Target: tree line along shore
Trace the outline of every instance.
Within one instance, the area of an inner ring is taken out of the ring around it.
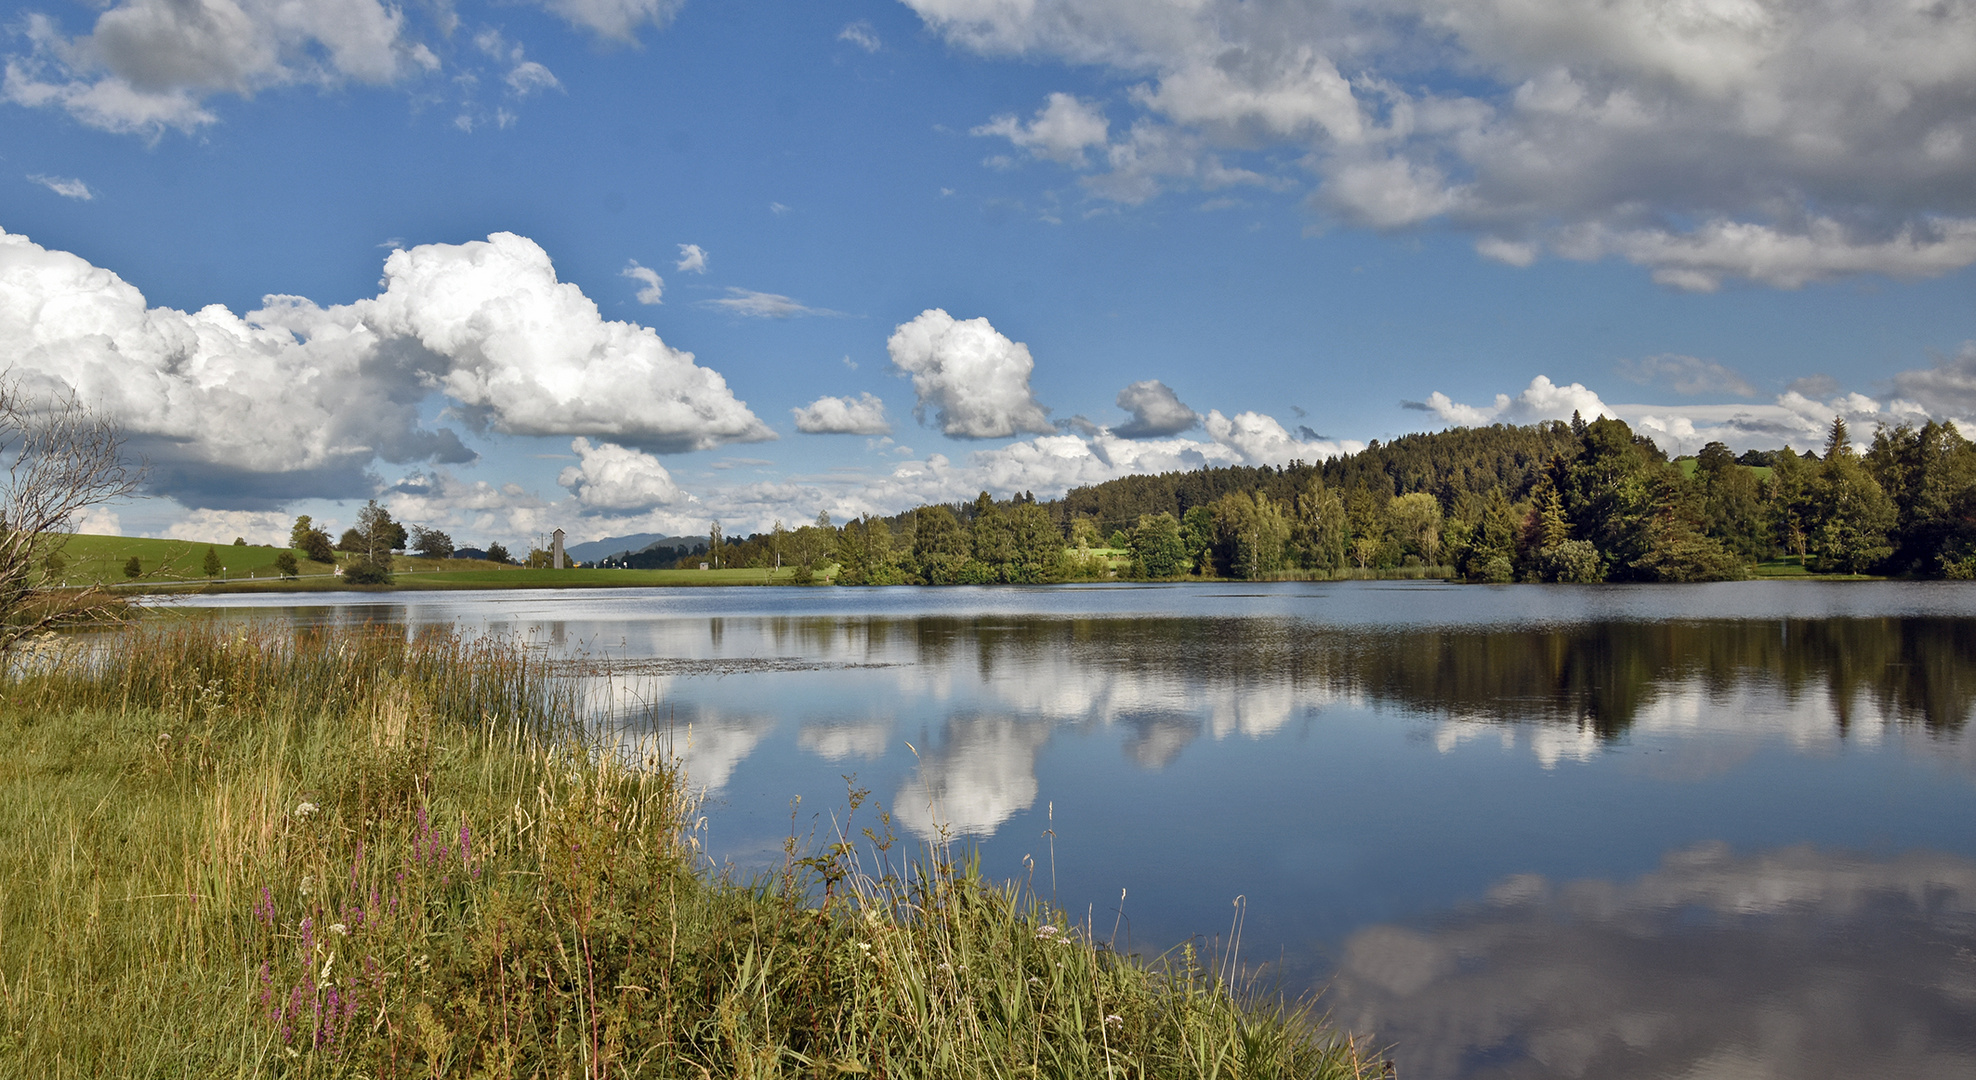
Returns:
[[[1042,503],[1029,496],[924,507],[889,518],[862,518],[835,529],[819,520],[808,550],[831,552],[840,584],[1037,582],[1113,574],[1147,579],[1444,576],[1475,582],[1706,581],[1782,573],[1976,577],[1976,448],[1949,423],[1882,427],[1860,454],[1843,420],[1836,418],[1823,450],[1733,453],[1713,442],[1693,457],[1674,460],[1618,419],[1461,429],[1405,437],[1317,464],[1218,468],[1116,479]],[[777,533],[733,545],[726,564],[759,564],[783,551],[789,534]]]
[[[1015,584],[1114,579],[1436,577],[1475,582],[1682,582],[1809,574],[1957,578],[1976,577],[1976,447],[1949,422],[1881,427],[1861,453],[1838,418],[1821,449],[1732,452],[1720,442],[1676,460],[1619,419],[1574,420],[1460,429],[1404,437],[1315,464],[1214,468],[1120,478],[1042,501],[1029,494],[936,505],[836,524],[828,518],[742,537],[724,536],[717,522],[704,540],[662,542],[550,574],[543,544],[517,559],[497,544],[460,552],[442,530],[400,524],[373,501],[336,542],[306,517],[297,520],[288,550],[268,553],[246,587],[382,585],[412,574],[418,588],[638,584]],[[208,548],[204,577],[214,579],[219,557]],[[124,571],[141,584],[136,555]],[[199,580],[181,567],[174,579]]]

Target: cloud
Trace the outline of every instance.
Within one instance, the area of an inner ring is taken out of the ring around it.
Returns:
[[[886,345],[895,369],[912,377],[916,397],[915,416],[923,424],[931,408],[944,435],[960,438],[996,438],[1024,432],[1045,433],[1054,431],[1045,408],[1034,399],[1028,382],[1034,363],[1026,346],[999,334],[984,317],[960,322],[941,309],[929,309],[896,328]]]
[[[542,7],[578,27],[590,30],[601,38],[625,42],[634,41],[637,27],[647,23],[659,27],[665,26],[683,5],[684,0],[539,0]]]
[[[827,483],[811,480],[790,485],[781,496],[803,507],[802,517],[824,508],[840,519],[865,513],[890,514],[922,504],[968,499],[984,489],[1002,498],[1029,491],[1043,498],[1056,497],[1071,488],[1096,484],[1123,476],[1197,470],[1206,466],[1284,464],[1297,459],[1313,462],[1364,448],[1356,441],[1301,441],[1290,438],[1272,418],[1243,412],[1230,419],[1211,411],[1206,421],[1212,435],[1207,439],[1127,439],[1100,428],[1090,433],[1055,433],[975,451],[959,462],[940,454],[899,462],[883,475],[848,475]],[[773,516],[793,516],[787,506],[735,510],[760,515],[764,528]],[[724,506],[725,492],[711,491],[702,494],[708,507]],[[722,512],[722,520],[753,520],[752,516]]]
[[[1833,377],[1823,374],[1816,374],[1794,380],[1786,387],[1787,391],[1810,397],[1829,397],[1840,393],[1840,385]]]
[[[785,295],[761,292],[731,286],[726,289],[730,296],[706,301],[702,303],[745,317],[778,319],[811,315],[832,316],[841,314],[828,309],[808,307]]]
[[[1447,177],[1437,168],[1393,156],[1340,161],[1330,168],[1314,201],[1350,222],[1381,229],[1392,229],[1416,225],[1448,212],[1458,204],[1462,193],[1450,187]],[[1500,253],[1508,249],[1499,247],[1491,249]]]
[[[664,281],[654,270],[643,266],[632,259],[620,275],[638,281],[641,285],[635,296],[636,300],[642,305],[658,305],[662,303]]]
[[[1087,166],[1085,149],[1108,144],[1108,124],[1101,109],[1070,94],[1058,92],[1049,95],[1045,104],[1026,125],[1012,114],[1001,115],[970,131],[974,136],[1001,136],[1037,157],[1080,168]]]
[[[1031,807],[1039,790],[1034,768],[1038,752],[1051,735],[1051,724],[1003,717],[958,717],[948,720],[946,743],[939,749],[926,752],[918,773],[902,785],[892,801],[893,814],[907,829],[928,841],[940,836],[989,836],[1013,814]]]
[[[563,469],[556,482],[570,492],[585,509],[617,511],[642,510],[679,501],[686,497],[662,464],[648,453],[606,442],[594,445],[586,438],[576,437],[570,447],[579,456],[580,464]]]
[[[1274,418],[1257,412],[1242,412],[1226,418],[1217,410],[1210,410],[1202,425],[1215,442],[1236,452],[1245,464],[1278,464],[1294,460],[1317,462],[1345,453],[1351,453],[1363,448],[1363,444],[1353,441],[1304,441],[1294,437]]]
[[[457,245],[432,244],[393,253],[385,262],[387,289],[365,311],[374,324],[398,331],[449,362],[436,380],[470,422],[508,434],[605,436],[626,445],[662,452],[710,448],[727,442],[772,440],[774,433],[732,396],[720,374],[694,364],[692,354],[667,347],[650,328],[602,319],[596,307],[575,285],[557,281],[548,253],[529,239],[499,232],[486,241]]]
[[[1180,401],[1172,390],[1159,380],[1147,380],[1130,384],[1119,392],[1116,401],[1118,406],[1132,414],[1131,420],[1112,429],[1115,434],[1128,439],[1157,438],[1179,434],[1199,424],[1201,417]]]
[[[560,82],[548,68],[537,62],[524,60],[510,69],[505,78],[510,91],[518,97],[524,97],[541,90],[562,88]]]
[[[1459,426],[1484,426],[1495,423],[1525,424],[1548,420],[1569,419],[1575,411],[1588,421],[1601,415],[1616,416],[1595,394],[1578,382],[1559,387],[1546,376],[1538,375],[1514,400],[1506,394],[1497,394],[1493,406],[1480,408],[1454,402],[1446,395],[1436,391],[1424,402],[1405,402],[1406,407],[1434,412],[1446,423]]]
[[[1710,393],[1727,393],[1742,397],[1754,397],[1757,391],[1738,372],[1716,361],[1676,354],[1662,354],[1634,360],[1622,360],[1615,364],[1615,370],[1621,377],[1640,384],[1664,382],[1678,393],[1689,396]]]
[[[1672,455],[1692,454],[1711,441],[1721,441],[1733,449],[1773,449],[1787,444],[1801,450],[1822,445],[1834,416],[1844,417],[1858,440],[1865,440],[1878,425],[1918,424],[1929,419],[1952,420],[1965,427],[1976,412],[1976,344],[1967,344],[1956,356],[1939,361],[1934,368],[1897,373],[1893,381],[1899,395],[1877,400],[1858,393],[1837,394],[1837,384],[1825,377],[1802,380],[1770,403],[1607,404],[1597,393],[1576,382],[1561,387],[1538,375],[1516,399],[1499,393],[1490,407],[1469,406],[1436,391],[1424,401],[1404,402],[1405,407],[1430,412],[1448,425],[1469,426],[1568,419],[1574,410],[1588,420],[1600,415],[1621,419]],[[1650,369],[1655,378],[1723,379],[1707,362],[1685,357],[1658,357]],[[1823,401],[1808,395],[1806,391],[1827,395]]]
[[[320,0],[306,5],[230,0],[179,3],[172,0],[126,0],[101,13],[90,34],[68,39],[48,16],[29,14],[24,25],[31,52],[7,58],[4,96],[22,106],[63,108],[82,123],[109,131],[157,135],[169,127],[188,132],[216,121],[200,102],[222,92],[246,97],[269,87],[301,83],[332,86],[348,81],[381,86],[433,69],[438,62],[428,49],[405,38],[402,10],[373,0]]]
[[[466,536],[480,537],[482,542],[526,543],[529,537],[546,533],[577,514],[578,510],[560,508],[552,501],[513,482],[494,483],[484,480],[464,480],[446,468],[437,468],[409,474],[378,497],[398,520],[425,524],[454,532],[456,543],[467,543]]]
[[[1132,83],[1130,136],[1105,146],[1105,171],[1085,179],[1096,196],[1132,205],[1174,186],[1206,187],[1227,171],[1289,183],[1278,162],[1300,162],[1318,214],[1379,229],[1434,228],[1468,232],[1482,256],[1516,266],[1544,257],[1630,260],[1673,289],[1708,290],[1734,278],[1785,288],[1862,274],[1933,277],[1976,262],[1976,128],[1967,104],[1976,90],[1976,7],[1911,4],[1532,4],[1516,0],[1409,0],[1389,5],[1258,4],[1229,0],[1154,5],[1125,0],[905,0],[930,28],[955,46],[986,55],[1101,67]],[[1043,157],[1080,167],[1101,143],[1089,124],[1056,126],[1000,114],[977,131],[1005,136]],[[1067,98],[1065,121],[1090,112]]]
[[[1932,368],[1904,371],[1893,376],[1893,385],[1902,395],[1914,399],[1927,412],[1940,417],[1976,418],[1976,341],[1965,341],[1953,356],[1941,358]],[[1965,428],[1965,435],[1976,434],[1976,429]]]
[[[857,20],[845,26],[837,36],[837,40],[848,42],[868,53],[874,53],[880,50],[882,44],[873,26],[866,20]]]
[[[806,721],[798,732],[798,746],[829,761],[836,762],[852,759],[876,760],[882,757],[890,745],[891,725],[882,719],[862,722]]]
[[[1930,217],[1885,236],[1829,218],[1815,218],[1800,229],[1785,229],[1757,223],[1716,219],[1686,234],[1657,229],[1621,231],[1593,228],[1558,235],[1552,246],[1561,256],[1591,260],[1613,254],[1652,269],[1654,281],[1685,291],[1710,292],[1718,288],[1725,277],[1740,277],[1791,290],[1810,283],[1863,274],[1879,274],[1900,278],[1939,276],[1976,262],[1976,218]]]
[[[516,435],[583,435],[652,451],[688,450],[775,437],[717,375],[636,324],[606,321],[576,286],[558,281],[547,253],[528,239],[503,232],[473,243],[425,245],[390,253],[381,295],[327,308],[297,296],[271,296],[244,317],[215,304],[193,313],[149,307],[136,287],[70,253],[44,249],[22,236],[0,233],[0,347],[32,389],[74,392],[124,425],[134,450],[151,458],[150,488],[195,508],[265,509],[305,497],[365,497],[373,491],[372,463],[462,463],[475,458],[455,431],[422,423],[419,406],[436,391],[452,401],[449,414],[474,429]]]
[[[882,400],[866,391],[858,398],[825,396],[804,407],[792,409],[797,429],[803,433],[820,434],[840,433],[844,434],[887,435],[893,430],[885,415]]]
[[[705,531],[710,515],[694,496],[674,488],[668,493],[662,467],[648,457],[641,463],[627,447],[593,444],[585,461],[564,471],[564,478],[575,481],[577,494],[553,499],[515,483],[466,480],[443,468],[410,473],[378,496],[398,520],[446,529],[461,543],[499,542],[511,547],[534,544],[558,527],[565,529],[570,543],[641,533],[689,535]]]
[[[67,198],[83,201],[92,201],[95,195],[81,179],[68,179],[37,174],[26,176],[29,181],[42,185],[57,194]]]
[[[124,527],[119,513],[104,506],[83,507],[71,520],[73,532],[77,534],[119,536],[124,535]]]
[[[229,545],[234,537],[244,538],[249,544],[287,547],[294,519],[283,513],[270,511],[207,510],[195,510],[164,530],[164,538],[216,545]]]
[[[1400,1074],[1427,1078],[1466,1075],[1485,1057],[1514,1074],[1541,1077],[1963,1075],[1976,1068],[1976,1057],[1963,1034],[1974,985],[1967,967],[1971,917],[1976,914],[1976,864],[1953,855],[1919,850],[1882,860],[1802,846],[1742,855],[1713,842],[1667,854],[1658,868],[1631,880],[1553,880],[1522,874],[1496,883],[1485,899],[1425,928],[1378,924],[1353,933],[1325,994],[1335,1022],[1401,1047]]]
[[[688,272],[705,275],[710,254],[697,244],[682,243],[678,245],[680,256],[675,266],[677,272]]]

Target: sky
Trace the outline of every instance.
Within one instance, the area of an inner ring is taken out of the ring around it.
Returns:
[[[1976,10],[1970,0],[1400,0],[1375,4],[1240,0],[442,0],[27,0],[0,23],[0,352],[31,391],[74,396],[117,421],[149,467],[143,496],[87,514],[81,531],[281,543],[297,513],[345,528],[368,498],[466,545],[703,532],[717,518],[729,535],[994,493],[1046,496],[1129,473],[1320,459],[1413,431],[1604,414],[1623,418],[1670,451],[1820,446],[1835,414],[1863,441],[1879,424],[1976,418]]]

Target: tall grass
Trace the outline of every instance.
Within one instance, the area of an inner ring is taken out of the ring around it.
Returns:
[[[782,873],[744,884],[710,871],[696,851],[684,783],[666,762],[627,762],[584,741],[580,687],[510,643],[384,630],[288,633],[185,626],[127,631],[22,658],[0,690],[0,992],[0,1076],[656,1076],[1132,1077],[1355,1076],[1365,1071],[1356,1045],[1325,1033],[1306,1009],[1236,992],[1188,951],[1152,965],[1118,955],[1020,887],[984,881],[973,866],[930,856],[895,869],[882,827],[863,842],[870,873],[850,839],[792,852]]]

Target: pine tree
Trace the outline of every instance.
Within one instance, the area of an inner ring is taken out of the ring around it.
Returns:
[[[1835,415],[1826,443],[1824,457],[1828,461],[1839,455],[1852,455],[1852,451],[1848,429],[1843,416]]]

